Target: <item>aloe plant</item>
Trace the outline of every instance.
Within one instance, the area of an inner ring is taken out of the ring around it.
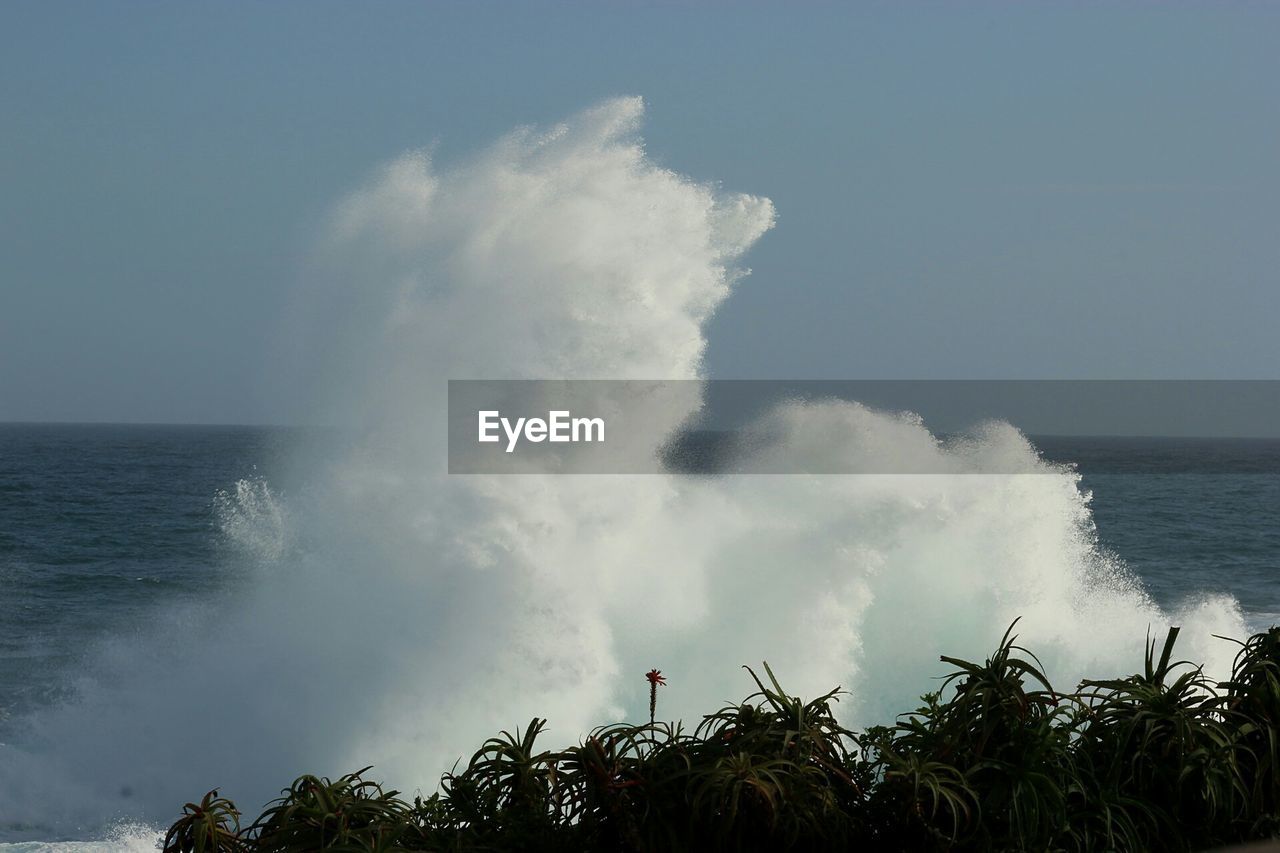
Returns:
[[[247,842],[240,837],[240,813],[230,800],[220,797],[216,789],[208,792],[199,803],[187,803],[184,807],[183,814],[168,830],[162,844],[163,853],[239,853],[249,849]]]
[[[1280,626],[1255,635],[1243,643],[1234,663],[1232,679],[1218,685],[1224,714],[1239,720],[1238,731],[1241,748],[1240,756],[1241,772],[1247,786],[1248,807],[1241,819],[1244,836],[1280,836]]]
[[[1142,671],[1126,678],[1086,681],[1070,694],[1054,689],[1034,655],[1017,644],[1014,622],[982,664],[943,656],[950,670],[916,710],[859,734],[841,725],[834,710],[843,694],[838,688],[808,701],[787,692],[766,662],[760,672],[746,668],[756,690],[744,700],[711,712],[689,733],[679,723],[656,723],[657,670],[650,671],[650,721],[602,726],[565,750],[542,749],[547,723],[543,718],[485,741],[462,769],[444,775],[438,792],[410,803],[365,777],[370,767],[335,780],[302,776],[245,829],[235,805],[211,790],[199,803],[188,803],[163,840],[166,853],[257,853],[261,851],[633,851],[798,850],[1190,850],[1280,834],[1280,628],[1243,641],[1230,680],[1214,685],[1195,664],[1175,660],[1176,627],[1159,643],[1149,640]]]

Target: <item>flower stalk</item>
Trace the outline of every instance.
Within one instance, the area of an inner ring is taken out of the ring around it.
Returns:
[[[650,688],[650,700],[649,704],[650,716],[650,725],[654,725],[656,717],[656,699],[658,686],[665,686],[666,682],[665,677],[661,675],[661,671],[657,669],[652,669],[646,675]]]

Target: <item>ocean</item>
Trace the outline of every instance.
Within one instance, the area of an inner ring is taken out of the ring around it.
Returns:
[[[1015,427],[992,423],[945,447],[921,419],[832,399],[789,399],[747,424],[767,436],[762,469],[815,472],[790,476],[555,476],[589,457],[516,478],[448,475],[448,378],[702,380],[710,343],[704,326],[747,273],[745,254],[776,222],[772,201],[688,178],[648,158],[638,135],[644,103],[636,97],[608,100],[543,132],[520,131],[452,166],[415,152],[396,159],[335,205],[283,320],[279,369],[315,421],[362,424],[359,440],[272,430],[17,426],[0,429],[0,568],[6,580],[0,644],[0,841],[111,839],[111,826],[164,827],[186,801],[216,786],[252,815],[300,773],[342,774],[364,766],[400,792],[426,791],[488,736],[546,717],[548,747],[571,744],[597,724],[648,716],[648,670],[667,676],[658,714],[690,721],[754,689],[742,666],[767,662],[794,696],[845,689],[837,713],[853,728],[890,721],[938,684],[942,654],[981,661],[1012,623],[1055,684],[1126,675],[1140,667],[1146,638],[1179,624],[1178,652],[1215,676],[1229,672],[1236,638],[1274,614],[1276,484],[1266,442],[1057,442],[1056,455],[1078,461],[1084,477],[1047,462]],[[693,382],[682,398],[644,410],[644,429],[610,455],[622,472],[662,451],[671,432],[704,409]],[[920,476],[826,476],[841,469],[917,471]],[[600,386],[583,399],[583,414],[614,404]]]
[[[275,474],[297,430],[251,427],[221,427],[0,424],[0,609],[0,741],[11,739],[16,723],[72,694],[85,654],[104,638],[138,630],[156,609],[173,602],[206,596],[235,582],[237,553],[229,546],[215,510],[215,497],[241,479]]]
[[[73,696],[88,653],[108,637],[141,631],[156,611],[176,603],[215,597],[239,579],[243,554],[224,527],[217,497],[234,492],[238,482],[279,482],[282,490],[307,488],[303,482],[285,484],[290,450],[306,439],[301,430],[272,427],[0,424],[0,712],[0,741],[12,739],[24,720],[44,708]],[[1280,476],[1274,464],[1275,442],[1059,437],[1032,441],[1050,458],[1077,463],[1089,493],[1100,546],[1127,564],[1161,606],[1172,609],[1189,597],[1212,591],[1236,597],[1248,622],[1258,628],[1280,619]]]
[[[246,427],[0,424],[0,642],[0,745],[41,738],[41,719],[54,708],[75,704],[107,648],[146,636],[163,613],[227,607],[265,552],[274,558],[295,545],[276,540],[279,519],[261,517],[280,510],[276,501],[306,494],[312,486],[296,461],[317,436],[297,429]],[[1045,458],[1077,465],[1096,529],[1095,550],[1120,562],[1163,610],[1176,613],[1187,601],[1225,595],[1235,598],[1248,626],[1260,628],[1280,618],[1280,487],[1276,441],[1061,438],[1032,439]],[[39,837],[54,831],[3,810],[0,840]],[[122,849],[148,845],[154,829],[116,829]],[[173,810],[201,791],[173,791]],[[60,828],[54,833],[76,838],[76,830]]]

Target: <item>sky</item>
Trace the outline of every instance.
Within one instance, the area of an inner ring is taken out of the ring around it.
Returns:
[[[428,145],[445,165],[520,124],[551,124],[611,95],[641,94],[648,105],[644,134],[650,156],[681,173],[773,199],[779,221],[747,258],[753,271],[710,323],[706,368],[713,378],[1280,379],[1280,206],[1280,7],[1241,3],[814,4],[664,3],[80,3],[6,1],[0,16],[0,420],[298,424],[308,413],[268,377],[308,250],[329,207],[398,153]]]

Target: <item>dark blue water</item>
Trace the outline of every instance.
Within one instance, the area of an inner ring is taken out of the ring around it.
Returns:
[[[166,600],[195,597],[213,592],[231,580],[229,553],[212,511],[214,495],[242,478],[267,475],[296,437],[296,431],[267,428],[0,424],[0,735],[5,731],[4,721],[58,698],[68,687],[78,659],[103,635],[134,631]]]
[[[1119,555],[1145,582],[1150,592],[1163,605],[1173,604],[1198,591],[1225,591],[1238,598],[1251,625],[1258,627],[1280,621],[1280,476],[1273,474],[1086,475],[1083,484],[1092,491],[1095,522],[1102,545]]]
[[[1162,606],[1172,606],[1203,590],[1230,593],[1239,600],[1251,625],[1261,627],[1280,620],[1280,441],[1253,439],[1108,438],[1039,438],[1033,440],[1046,458],[1075,463],[1082,475],[1082,488],[1091,492],[1094,519],[1102,546],[1115,553],[1146,582],[1148,590]]]
[[[0,425],[0,712],[14,720],[64,695],[81,657],[101,638],[136,631],[166,602],[212,596],[235,581],[235,556],[217,522],[214,496],[243,478],[262,477],[277,483],[290,448],[306,438],[297,431],[274,428],[39,425]],[[1272,622],[1280,612],[1280,477],[1274,464],[1276,443],[1072,438],[1039,441],[1047,456],[1078,463],[1092,500],[1100,541],[1139,574],[1160,604],[1171,605],[1204,590],[1234,594],[1253,623]],[[0,741],[7,727],[0,717]]]

